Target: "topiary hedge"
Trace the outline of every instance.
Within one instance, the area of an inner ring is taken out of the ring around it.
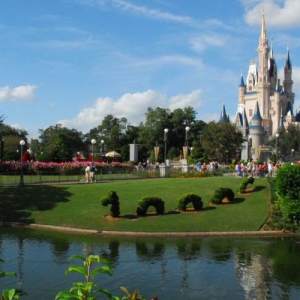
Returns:
[[[222,188],[218,188],[214,193],[210,201],[210,203],[215,204],[222,204],[223,199],[227,198],[229,201],[233,201],[235,196],[233,191],[229,188],[220,187]]]
[[[278,199],[277,203],[282,214],[285,219],[290,223],[298,226],[300,222],[300,165],[291,165],[285,164],[277,170],[275,182],[276,196],[277,194]]]
[[[161,198],[153,197],[145,197],[140,200],[139,201],[139,205],[136,211],[137,215],[141,216],[145,216],[149,207],[150,206],[154,206],[156,209],[157,214],[164,214],[165,209],[164,204],[164,203]]]
[[[116,192],[114,191],[109,191],[106,197],[103,197],[101,200],[101,204],[104,206],[108,206],[106,205],[111,204],[111,210],[110,208],[111,216],[115,217],[119,217],[120,213],[120,209],[119,198]]]
[[[186,208],[189,203],[192,203],[193,205],[194,210],[198,211],[202,209],[203,205],[203,203],[201,197],[195,194],[189,193],[191,194],[187,194],[181,197],[178,202],[177,209],[181,211],[186,211]]]
[[[240,193],[245,193],[246,191],[247,186],[248,184],[252,184],[254,183],[254,179],[253,177],[249,177],[245,179],[241,184],[239,190]]]

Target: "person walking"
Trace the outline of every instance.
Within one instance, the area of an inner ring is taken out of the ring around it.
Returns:
[[[92,164],[90,168],[90,181],[92,182],[96,182],[95,174],[95,170],[96,172],[97,170],[94,164]]]
[[[85,183],[89,183],[90,181],[90,166],[88,163],[85,169]]]

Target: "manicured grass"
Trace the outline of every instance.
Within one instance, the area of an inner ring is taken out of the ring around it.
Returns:
[[[254,184],[250,187],[254,188],[253,192],[241,195],[237,192],[240,184],[244,179],[240,178],[218,177],[209,178],[171,178],[123,181],[89,184],[58,185],[14,187],[0,189],[0,197],[2,205],[0,212],[5,221],[16,221],[90,229],[102,230],[162,232],[207,232],[218,231],[222,232],[235,231],[254,231],[259,229],[269,214],[268,185],[267,179],[255,179]],[[136,217],[136,209],[141,198],[152,196],[160,197],[165,202],[165,215],[156,215],[154,208],[149,209],[147,217]],[[200,196],[204,204],[203,210],[197,212],[191,211],[178,213],[176,209],[179,198],[188,193],[194,193]],[[230,187],[235,193],[235,201],[230,204],[215,206],[207,206],[214,191],[220,187]],[[121,214],[120,218],[116,219],[106,218],[110,213],[110,206],[106,207],[102,206],[100,200],[110,190],[116,191],[119,197]]]

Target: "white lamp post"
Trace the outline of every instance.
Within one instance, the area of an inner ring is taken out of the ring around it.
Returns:
[[[92,165],[94,165],[94,145],[96,144],[96,140],[94,139],[91,140],[92,148]]]
[[[166,127],[164,130],[164,164],[166,165],[167,147],[167,145],[168,135],[167,137],[168,133],[168,129]]]
[[[101,142],[101,155],[103,158],[104,154],[104,142],[105,144],[104,140],[101,140],[100,144]]]
[[[25,141],[23,140],[20,141],[21,151],[20,163],[21,162],[20,178],[19,186],[24,186],[24,181],[23,166],[23,146],[25,145]]]
[[[185,129],[186,133],[185,131],[185,139],[186,145],[188,148],[188,134],[190,130],[190,127],[187,126]]]

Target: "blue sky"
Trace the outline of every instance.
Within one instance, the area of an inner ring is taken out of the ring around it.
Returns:
[[[125,116],[130,124],[137,125],[144,120],[147,107],[164,107],[172,110],[192,106],[198,112],[197,118],[205,121],[218,120],[223,102],[229,115],[233,118],[237,110],[238,90],[241,71],[246,77],[250,60],[257,59],[257,49],[261,26],[262,9],[264,8],[269,45],[272,41],[280,79],[283,80],[283,69],[288,44],[293,68],[294,91],[296,101],[294,111],[299,110],[300,100],[300,33],[300,0],[76,0],[1,0],[0,23],[0,113],[4,115],[6,124],[29,131],[29,138],[38,138],[38,130],[59,123],[69,128],[74,128],[85,133],[99,124],[108,113],[120,118]]]

